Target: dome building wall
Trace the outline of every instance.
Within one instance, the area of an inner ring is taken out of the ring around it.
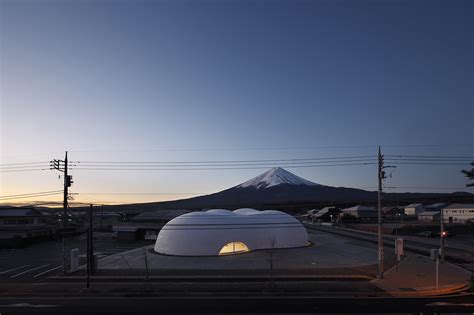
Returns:
[[[163,227],[158,236],[155,245],[155,251],[162,254],[184,256],[211,256],[263,249],[301,247],[308,244],[308,236],[306,230],[300,222],[293,217],[283,212],[274,210],[259,211],[254,209],[241,209],[233,211],[221,209],[214,209],[203,212],[193,212],[182,215],[170,221]]]

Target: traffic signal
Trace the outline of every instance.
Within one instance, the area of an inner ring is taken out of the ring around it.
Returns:
[[[441,237],[445,238],[443,237],[446,237],[448,233],[446,231],[442,231],[441,236]]]

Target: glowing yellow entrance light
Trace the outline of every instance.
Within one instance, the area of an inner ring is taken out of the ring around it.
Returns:
[[[231,242],[223,246],[219,253],[219,255],[226,255],[238,253],[247,252],[249,251],[249,249],[246,244],[245,244],[242,242]]]

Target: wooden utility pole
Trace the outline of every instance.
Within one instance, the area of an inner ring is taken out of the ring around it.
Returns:
[[[94,273],[95,264],[94,257],[93,237],[93,206],[91,203],[90,207],[89,218],[89,251],[87,256],[89,261],[90,271],[92,273]]]
[[[444,226],[444,210],[442,207],[440,210],[440,252],[439,250],[440,262],[443,263],[444,263],[445,253],[445,240],[444,233],[445,235]]]
[[[67,218],[68,198],[68,185],[69,181],[68,172],[68,162],[67,151],[65,152],[64,169],[64,180],[63,203],[63,222],[62,245],[62,251],[63,257],[62,266],[63,274],[67,274],[67,261],[66,256],[65,235],[67,227],[67,223],[68,217]]]
[[[383,155],[381,153],[381,149],[379,145],[378,152],[378,278],[383,280],[384,268],[384,260],[383,245],[382,222],[382,209],[381,202],[382,186],[382,182],[385,177],[385,173],[383,170],[384,168],[383,163],[384,163],[383,159]]]
[[[68,223],[68,188],[72,185],[73,181],[72,180],[72,176],[68,175],[68,153],[66,150],[65,155],[65,160],[59,160],[53,159],[55,160],[50,161],[50,169],[54,169],[64,173],[64,181],[63,204],[62,227],[63,228],[62,235],[62,266],[63,274],[67,273],[67,260],[66,256],[65,235]]]
[[[90,277],[92,266],[91,252],[93,252],[92,245],[92,218],[93,206],[91,203],[89,213],[89,226],[87,230],[87,264],[86,283],[86,287],[89,288],[90,284]]]

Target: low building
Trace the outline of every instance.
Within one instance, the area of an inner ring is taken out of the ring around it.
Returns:
[[[446,203],[434,203],[436,204],[426,205],[424,207],[424,211],[437,211],[439,212],[449,204]]]
[[[324,207],[324,208],[318,211],[313,215],[314,219],[314,220],[323,221],[337,221],[339,217],[341,212],[342,212],[340,208],[336,207]]]
[[[440,220],[441,213],[438,211],[424,211],[418,215],[418,220],[424,222],[439,222]]]
[[[442,209],[443,213],[443,222],[450,223],[463,223],[469,220],[474,221],[474,204],[452,204]]]
[[[17,247],[26,245],[33,242],[51,238],[54,237],[56,226],[49,224],[49,219],[50,215],[41,212],[31,207],[29,208],[21,207],[2,207],[0,210],[0,247]]]
[[[103,231],[112,231],[113,226],[118,224],[124,221],[125,220],[125,216],[121,213],[110,211],[105,212],[101,211],[99,211],[93,214],[93,228],[94,230]]]
[[[356,206],[344,209],[341,211],[345,214],[348,214],[356,217],[363,220],[372,220],[376,218],[378,218],[378,211],[374,208],[359,205]]]
[[[119,240],[156,240],[158,233],[165,224],[176,217],[186,213],[192,212],[189,210],[157,210],[155,211],[146,211],[130,219],[130,221],[115,225],[112,228]]]
[[[383,215],[388,216],[402,215],[404,212],[404,208],[396,206],[391,206],[389,207],[383,207],[382,210]]]
[[[406,205],[404,209],[405,215],[412,216],[416,216],[421,213],[424,212],[424,208],[422,203],[413,203],[415,204]]]

